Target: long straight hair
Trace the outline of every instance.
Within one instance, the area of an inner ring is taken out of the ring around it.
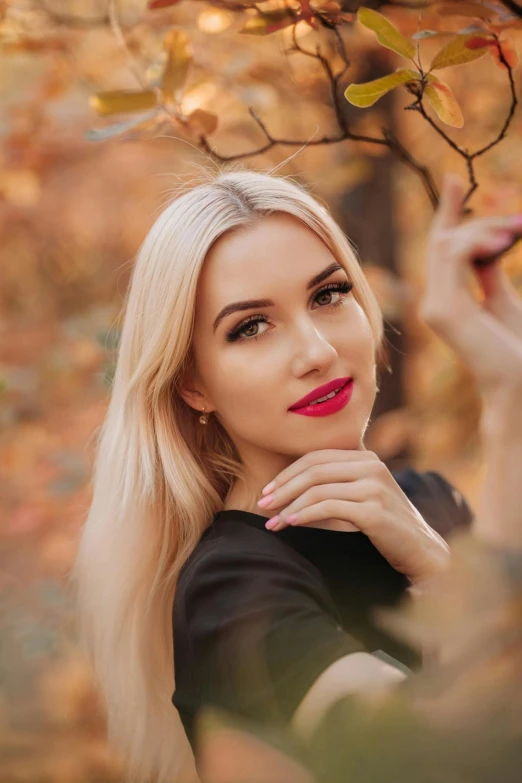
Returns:
[[[177,389],[190,360],[197,285],[207,254],[215,241],[225,233],[248,226],[273,213],[286,213],[299,219],[321,238],[354,283],[354,296],[368,317],[376,348],[376,362],[382,358],[383,320],[381,311],[352,246],[324,204],[289,178],[252,171],[237,166],[211,173],[179,194],[160,212],[139,249],[123,305],[118,357],[106,415],[96,436],[91,499],[70,578],[76,601],[79,641],[93,669],[106,711],[109,743],[122,757],[130,783],[163,783],[177,780],[190,750],[178,713],[171,701],[175,685],[172,622],[173,601],[178,574],[217,511],[222,510],[227,493],[236,479],[245,483],[243,467],[234,444],[215,416],[203,427],[198,420],[200,413],[185,403]]]

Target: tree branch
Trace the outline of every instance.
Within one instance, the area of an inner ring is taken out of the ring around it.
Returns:
[[[511,94],[511,103],[506,120],[498,136],[491,142],[473,153],[468,152],[451,139],[447,134],[428,114],[423,104],[423,96],[426,83],[424,79],[425,74],[422,72],[423,80],[420,86],[414,83],[406,84],[408,91],[416,96],[416,101],[405,109],[418,111],[426,121],[445,141],[451,148],[465,160],[470,182],[470,188],[463,201],[464,206],[478,187],[474,167],[474,160],[491,149],[503,140],[513,119],[518,102],[512,68],[505,57],[497,34],[492,34],[497,43],[500,60],[507,70]]]
[[[345,67],[335,75],[330,62],[322,53],[319,47],[313,52],[303,48],[297,41],[295,26],[293,28],[293,46],[287,53],[296,52],[317,60],[323,69],[330,86],[332,104],[340,134],[333,136],[327,136],[314,140],[299,140],[274,138],[251,107],[249,112],[265,137],[267,143],[249,152],[225,156],[219,154],[213,149],[205,136],[200,136],[200,144],[203,150],[216,161],[222,163],[245,159],[266,153],[275,146],[288,146],[305,147],[340,143],[346,140],[369,143],[387,147],[401,161],[418,174],[422,181],[431,203],[435,209],[438,205],[438,192],[431,174],[427,168],[415,160],[413,156],[392,133],[382,128],[383,137],[369,136],[355,133],[351,131],[345,117],[339,93],[339,83],[350,64],[342,37],[336,26],[318,14],[317,17],[322,25],[335,33],[337,46]]]
[[[306,147],[341,143],[346,140],[369,143],[387,147],[400,161],[412,169],[421,179],[433,207],[438,207],[438,192],[431,174],[427,167],[418,162],[389,129],[382,128],[382,137],[353,133],[349,126],[339,88],[342,78],[351,64],[338,24],[319,11],[315,11],[314,17],[321,26],[334,34],[339,55],[344,65],[338,73],[334,73],[331,62],[318,45],[315,52],[303,48],[297,40],[295,24],[292,28],[293,44],[288,53],[298,53],[316,60],[320,65],[330,86],[331,100],[339,133],[308,140],[281,138],[274,137],[252,107],[248,111],[265,138],[265,144],[248,152],[225,156],[220,154],[213,148],[205,134],[199,137],[199,147],[216,161],[221,163],[245,159],[264,154],[276,146]],[[417,99],[405,109],[417,111],[444,141],[465,161],[470,182],[470,188],[464,199],[464,205],[478,187],[474,169],[474,160],[494,147],[504,139],[514,116],[518,102],[515,87],[512,68],[506,60],[497,35],[492,33],[497,43],[500,59],[508,73],[512,99],[508,115],[500,132],[494,140],[472,154],[456,143],[428,114],[423,103],[424,89],[427,83],[426,76],[420,67],[421,82],[406,84],[407,89]],[[109,24],[116,38],[125,51],[135,76],[143,89],[149,89],[133,56],[129,50],[118,20],[115,0],[108,0],[106,16],[88,20],[55,13],[45,1],[45,10],[57,23],[73,26],[89,26]],[[418,8],[424,10],[433,4],[430,0],[422,0],[418,2],[375,2],[374,7],[397,6],[411,9]],[[158,105],[176,124],[183,123],[183,117],[173,113],[163,102],[158,91]],[[503,0],[503,5],[522,18],[522,7],[509,0]],[[343,11],[356,11],[364,2],[352,3],[344,1]]]

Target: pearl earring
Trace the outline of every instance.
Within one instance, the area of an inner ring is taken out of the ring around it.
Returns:
[[[200,424],[207,424],[208,422],[208,414],[204,414],[199,417]],[[205,410],[203,407],[203,411]]]

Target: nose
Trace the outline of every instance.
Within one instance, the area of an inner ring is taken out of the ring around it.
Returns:
[[[327,338],[309,318],[305,318],[296,328],[295,348],[294,357],[300,365],[304,365],[309,369],[316,368],[327,368],[337,357],[337,351]],[[302,366],[300,371],[303,372]]]

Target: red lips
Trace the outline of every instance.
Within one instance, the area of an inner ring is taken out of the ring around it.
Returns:
[[[341,378],[336,378],[323,385],[316,388],[291,406],[290,406],[288,410],[293,410],[297,408],[302,407],[336,390],[345,386],[353,378],[349,377],[339,377]]]

